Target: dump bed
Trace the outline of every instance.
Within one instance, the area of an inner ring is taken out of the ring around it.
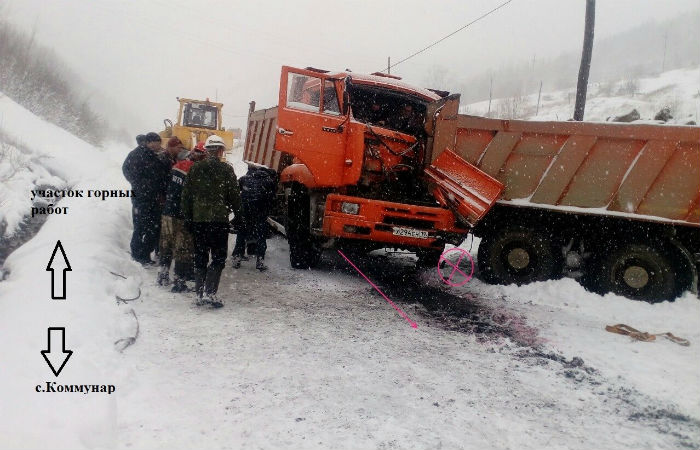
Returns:
[[[457,114],[455,103],[437,111],[432,129],[428,128],[432,138],[430,161],[435,161],[445,149],[450,149],[465,160],[499,181],[506,186],[498,203],[554,209],[579,213],[626,216],[644,220],[679,223],[700,226],[700,127],[682,126],[572,122],[543,122],[493,119]]]
[[[243,159],[244,162],[262,165],[277,170],[279,173],[283,168],[283,153],[274,150],[275,134],[277,131],[277,107],[255,111],[251,111],[248,116],[247,131]],[[251,110],[255,107],[253,103]]]

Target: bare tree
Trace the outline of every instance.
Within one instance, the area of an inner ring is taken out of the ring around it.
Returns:
[[[594,34],[595,12],[595,0],[586,0],[586,8],[585,23],[584,38],[582,54],[578,78],[575,109],[574,114],[574,120],[578,121],[582,121],[584,117],[585,106],[589,73],[591,64],[593,43]]]
[[[26,160],[17,148],[15,143],[0,130],[0,165],[5,167],[0,172],[0,182],[5,183],[12,179],[18,172],[28,167]]]
[[[526,97],[522,95],[515,95],[515,96],[502,99],[498,102],[496,108],[497,108],[496,113],[497,117],[509,119],[517,119],[525,117]]]
[[[110,126],[90,108],[88,100],[79,94],[80,79],[65,66],[55,52],[36,43],[35,38],[36,26],[30,36],[12,26],[0,16],[0,89],[3,93],[35,114],[94,144],[99,144],[104,138]]]

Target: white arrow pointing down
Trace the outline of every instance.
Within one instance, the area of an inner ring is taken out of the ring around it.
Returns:
[[[48,349],[40,352],[56,377],[58,376],[73,353],[73,351],[65,349],[65,327],[50,327],[48,330]]]

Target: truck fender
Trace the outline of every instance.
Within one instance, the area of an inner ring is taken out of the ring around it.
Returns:
[[[296,182],[305,186],[309,189],[314,188],[318,186],[312,174],[306,165],[302,164],[292,164],[283,170],[280,175],[280,183],[291,183]]]

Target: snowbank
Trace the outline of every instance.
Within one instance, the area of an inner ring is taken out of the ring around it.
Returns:
[[[670,107],[673,117],[668,124],[683,124],[692,120],[699,124],[700,104],[700,68],[691,68],[664,72],[657,77],[604,83],[593,83],[589,84],[585,114],[585,121],[604,121],[608,118],[628,113],[633,109],[637,109],[642,120],[650,121],[663,107]],[[572,117],[575,101],[575,88],[551,92],[547,92],[546,85],[540,99],[539,113],[537,110],[538,93],[515,98],[495,99],[491,102],[491,117],[502,117],[499,114],[502,109],[516,110],[518,118],[524,118],[534,120],[567,120]],[[461,106],[460,113],[486,116],[489,109],[489,100]]]
[[[123,288],[124,281],[109,273],[135,274],[141,269],[130,261],[127,251],[130,232],[130,199],[64,198],[59,205],[68,208],[68,215],[51,215],[36,236],[9,256],[5,264],[10,274],[0,285],[0,328],[3,342],[0,384],[3,388],[0,427],[4,447],[40,448],[49,445],[63,448],[104,447],[113,445],[115,425],[116,401],[113,396],[102,393],[38,393],[35,387],[54,381],[62,385],[120,385],[119,355],[114,348],[114,341],[132,332],[126,307],[116,305],[114,293]],[[28,214],[31,188],[44,184],[75,189],[128,189],[117,162],[123,159],[128,149],[115,144],[95,148],[61,129],[38,118],[6,97],[0,95],[0,131],[23,148],[22,160],[33,162],[15,181],[2,185],[3,193],[8,193],[8,222],[17,223],[17,214]],[[66,348],[74,352],[58,378],[54,376],[39,351],[47,349],[48,327],[66,327]],[[45,270],[58,239],[62,243],[72,269],[67,275],[66,300],[51,300],[51,274]]]
[[[65,180],[50,173],[44,165],[39,162],[37,157],[31,154],[29,150],[7,141],[0,135],[0,200],[0,237],[9,237],[17,231],[34,203],[29,193],[38,187],[47,187],[51,186],[60,189],[66,186]]]
[[[0,160],[0,197],[4,200],[0,212],[0,223],[4,219],[7,225],[4,235],[8,236],[15,232],[23,217],[28,214],[32,205],[36,202],[42,203],[40,199],[32,200],[31,190],[42,187],[67,188],[88,177],[93,177],[112,163],[104,152],[83,141],[57,126],[42,120],[4,95],[0,92],[0,145],[5,153]]]

